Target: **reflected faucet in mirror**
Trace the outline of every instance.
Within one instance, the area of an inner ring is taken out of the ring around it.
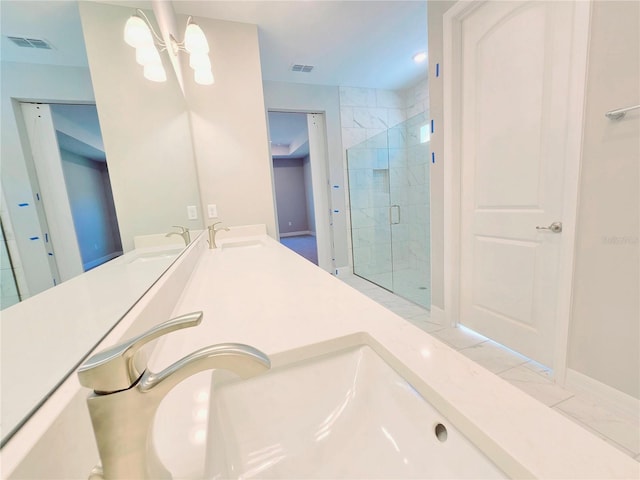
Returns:
[[[157,374],[148,370],[142,347],[151,341],[172,331],[199,325],[204,317],[201,311],[183,315],[167,321],[136,337],[97,354],[85,361],[78,370],[80,384],[93,390],[87,401],[101,462],[91,473],[90,479],[171,479],[171,474],[161,463],[154,448],[152,429],[157,409],[163,399],[177,384],[201,371],[216,369],[229,370],[245,380],[271,369],[270,360],[264,353],[248,345],[230,343],[208,346],[189,354]]]
[[[173,235],[181,235],[185,243],[185,247],[189,245],[191,241],[189,228],[182,226],[173,226],[173,228],[177,228],[181,230],[178,232],[169,232],[164,236],[169,237]]]
[[[217,229],[214,227],[217,225],[223,223],[221,222],[216,222],[211,225],[208,228],[209,239],[208,241],[210,250],[211,249],[213,249],[217,248],[216,242],[215,241],[216,233],[221,230],[229,231],[229,227],[224,227]]]

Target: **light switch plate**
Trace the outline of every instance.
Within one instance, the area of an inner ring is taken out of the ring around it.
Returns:
[[[187,212],[189,221],[190,220],[195,220],[198,218],[197,211],[197,207],[195,206],[187,206]]]
[[[217,206],[214,204],[210,204],[207,206],[208,214],[208,218],[217,218],[218,216],[217,210]]]

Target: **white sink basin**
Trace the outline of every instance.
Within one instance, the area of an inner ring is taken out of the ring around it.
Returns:
[[[220,248],[223,250],[241,248],[253,248],[260,247],[264,246],[262,242],[258,239],[250,239],[246,240],[236,240],[238,241],[230,240],[226,240],[222,242]]]
[[[359,347],[274,370],[256,378],[214,388],[211,399],[207,440],[206,478],[431,478],[507,478],[497,466],[474,446],[380,357],[368,345]]]

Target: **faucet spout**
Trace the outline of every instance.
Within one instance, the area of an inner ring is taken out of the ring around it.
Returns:
[[[172,226],[181,230],[178,232],[170,232],[165,235],[165,237],[169,237],[173,235],[178,235],[182,237],[185,243],[185,247],[189,245],[191,241],[190,235],[190,231],[187,227],[179,226]]]
[[[178,384],[189,377],[204,370],[221,369],[230,371],[245,379],[261,374],[270,369],[270,360],[264,353],[248,345],[229,343],[231,344],[221,344],[205,347],[190,354],[158,373],[148,371],[143,374],[137,387],[140,393],[148,393],[152,392],[157,396],[163,397]]]
[[[210,250],[211,249],[213,249],[217,248],[216,241],[216,235],[218,231],[223,230],[227,231],[231,230],[227,227],[223,227],[219,229],[215,229],[216,225],[223,223],[221,222],[216,222],[214,223],[208,227],[209,239],[208,241]]]

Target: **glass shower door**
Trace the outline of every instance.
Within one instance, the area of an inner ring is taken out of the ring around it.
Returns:
[[[393,290],[393,274],[391,228],[389,216],[390,194],[389,155],[387,133],[383,132],[347,150],[350,205],[352,232],[352,246],[354,273],[367,279],[389,290]]]
[[[420,114],[388,130],[390,186],[390,195],[393,277],[393,292],[429,309],[431,303],[430,288],[430,257],[429,182],[428,141],[425,135],[428,121],[425,114]]]
[[[416,116],[349,149],[347,153],[352,233],[352,246],[354,273],[426,308],[431,307],[430,278],[429,158],[428,116],[424,113]]]

